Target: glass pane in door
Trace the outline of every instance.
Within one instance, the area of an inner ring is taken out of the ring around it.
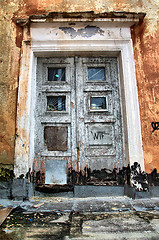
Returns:
[[[90,100],[90,110],[103,110],[101,109],[105,110],[107,109],[106,106],[106,97],[91,97]]]
[[[65,105],[66,100],[66,96],[48,96],[47,99],[47,111],[65,111],[66,109],[66,105],[65,107],[66,103]]]
[[[105,81],[105,68],[103,67],[88,67],[88,81]]]
[[[65,68],[48,68],[48,81],[65,81]]]

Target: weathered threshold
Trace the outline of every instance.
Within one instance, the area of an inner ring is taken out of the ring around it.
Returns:
[[[68,174],[67,184],[63,185],[57,184],[45,184],[45,172],[37,172],[29,170],[26,176],[22,175],[17,178],[13,177],[10,172],[5,169],[1,169],[0,180],[0,195],[2,199],[11,199],[24,200],[29,199],[29,197],[33,196],[39,192],[55,194],[62,193],[68,194],[70,196],[74,197],[101,196],[105,196],[117,194],[116,190],[118,190],[118,194],[124,194],[134,199],[138,198],[142,198],[159,197],[159,174],[155,168],[151,173],[142,172],[140,165],[136,162],[131,166],[123,167],[123,169],[113,169],[112,171],[104,169],[98,170],[92,170],[86,167],[83,172],[81,171],[78,172],[72,169],[73,168],[69,169]]]
[[[53,184],[39,184],[35,186],[35,190],[40,192],[47,193],[53,193],[68,192],[73,192],[74,190],[74,186],[66,184],[65,185]]]

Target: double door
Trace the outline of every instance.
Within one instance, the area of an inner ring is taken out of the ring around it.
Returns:
[[[59,58],[38,58],[37,69],[36,94],[35,121],[35,139],[34,146],[35,158],[39,158],[45,165],[45,184],[65,184],[69,182],[68,177],[71,173],[71,171],[83,173],[87,169],[99,171],[103,169],[107,169],[111,170],[115,167],[122,167],[124,163],[123,148],[122,118],[121,113],[120,86],[119,82],[117,58],[93,57],[80,57]]]

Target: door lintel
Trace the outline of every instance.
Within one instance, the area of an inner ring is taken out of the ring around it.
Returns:
[[[50,12],[46,14],[36,15],[32,15],[27,18],[23,19],[23,18],[14,19],[16,23],[17,24],[21,26],[30,26],[31,23],[58,22],[99,22],[99,21],[115,23],[116,22],[123,22],[131,25],[143,21],[144,18],[146,14],[142,12],[136,13],[132,12],[116,11],[108,12],[96,13],[93,11],[89,11],[87,12]]]

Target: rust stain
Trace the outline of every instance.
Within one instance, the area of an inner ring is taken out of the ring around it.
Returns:
[[[134,57],[135,61],[137,82],[138,88],[139,102],[141,119],[142,135],[143,145],[145,164],[145,168],[147,172],[151,171],[155,168],[159,169],[159,165],[158,156],[159,152],[158,148],[159,144],[159,133],[155,131],[155,134],[152,134],[151,122],[158,121],[159,109],[159,76],[158,72],[159,66],[159,50],[158,46],[159,38],[159,27],[154,28],[153,35],[151,33],[148,37],[146,33],[147,31],[147,27],[146,23],[144,23],[132,29],[132,36],[134,47]]]
[[[16,46],[19,48],[21,48],[22,44],[23,36],[23,31],[22,27],[21,27],[18,25],[16,25]]]
[[[45,14],[46,12],[45,8],[44,10],[44,5],[39,5],[39,0],[31,1],[33,0],[24,0],[20,1],[16,1],[18,2],[18,10],[13,13],[13,18],[11,18],[15,20],[18,16],[22,16],[20,17],[24,18],[30,15],[37,14]]]
[[[71,102],[71,108],[74,108],[74,104],[75,103]]]

